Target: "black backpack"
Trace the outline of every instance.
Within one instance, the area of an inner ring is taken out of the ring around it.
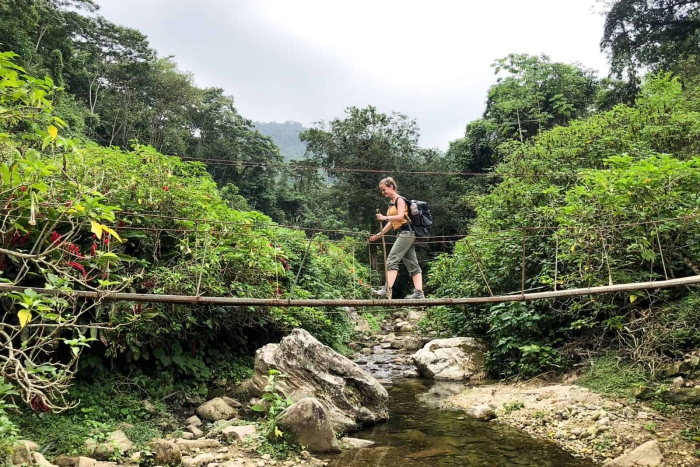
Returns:
[[[415,233],[416,237],[424,237],[429,236],[430,227],[433,225],[431,213],[427,202],[416,200],[409,200],[402,196],[407,205],[410,227]]]

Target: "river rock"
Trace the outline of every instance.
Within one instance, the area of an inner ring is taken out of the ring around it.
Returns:
[[[423,339],[419,336],[413,336],[410,335],[406,336],[399,336],[394,339],[391,343],[391,347],[395,349],[416,350],[420,349],[423,345]]]
[[[50,463],[41,453],[37,452],[33,452],[32,454],[32,458],[34,462],[34,464],[40,467],[58,467],[53,464]]]
[[[90,456],[99,461],[108,461],[118,450],[121,455],[132,449],[133,445],[122,430],[117,430],[109,435],[107,441],[99,443],[89,438],[85,443],[85,450]]]
[[[13,465],[32,465],[32,455],[30,450],[26,443],[18,443],[13,446],[11,460]]]
[[[685,361],[681,361],[668,364],[661,367],[658,371],[659,376],[663,378],[669,378],[681,375],[684,376],[691,372],[693,367],[690,362]]]
[[[423,313],[419,311],[415,310],[410,310],[407,317],[408,321],[412,322],[416,322],[423,318]]]
[[[412,356],[413,361],[420,373],[429,379],[457,381],[467,380],[472,376],[483,372],[485,345],[474,338],[462,337],[442,339],[432,340]]]
[[[237,410],[229,405],[223,398],[217,397],[206,402],[198,407],[196,410],[197,415],[206,420],[213,422],[221,420],[228,420],[237,416],[238,414]]]
[[[195,440],[204,436],[204,432],[199,428],[193,425],[191,425],[187,427],[187,428],[192,435]]]
[[[681,404],[700,404],[700,388],[686,388],[674,387],[661,397],[667,400],[674,403]]]
[[[496,414],[493,408],[487,405],[483,404],[474,407],[468,410],[468,413],[472,416],[481,421],[489,421],[496,418]]]
[[[203,449],[216,448],[222,447],[220,441],[213,439],[187,440],[183,439],[177,439],[176,444],[180,447],[181,451],[189,452]]]
[[[354,327],[355,332],[362,333],[370,333],[373,331],[372,330],[367,319],[363,318],[359,318],[355,326]]]
[[[254,373],[250,386],[251,395],[261,397],[268,382],[269,370],[274,369],[287,376],[276,381],[276,389],[285,397],[289,397],[297,401],[307,397],[315,397],[323,406],[334,430],[339,433],[353,430],[366,423],[376,422],[388,419],[388,392],[374,377],[352,361],[322,344],[304,329],[295,329],[278,344],[269,344],[256,351]]]
[[[97,463],[97,460],[87,457],[79,456],[75,457],[65,456],[60,456],[55,461],[56,465],[60,467],[95,467]]]
[[[360,439],[356,438],[344,437],[342,440],[343,444],[347,445],[352,448],[366,448],[371,446],[375,444],[375,442],[370,440]]]
[[[230,442],[234,441],[243,440],[247,436],[253,436],[256,432],[256,425],[246,425],[244,426],[230,426],[225,428],[222,432],[225,439]]]
[[[661,452],[658,441],[652,440],[641,445],[632,451],[611,461],[607,462],[603,465],[617,467],[660,466],[663,460],[663,455]]]
[[[284,432],[289,434],[294,443],[306,446],[308,452],[323,453],[336,453],[341,451],[335,432],[328,414],[322,404],[316,398],[304,398],[293,404],[276,417],[278,427]]]
[[[150,442],[154,455],[154,461],[155,465],[167,466],[172,465],[179,465],[181,462],[182,456],[180,448],[177,444],[165,439],[155,439]]]
[[[186,467],[200,467],[214,462],[215,458],[211,453],[204,453],[190,459],[182,459],[182,465]]]
[[[33,453],[34,452],[39,451],[39,445],[36,443],[32,441],[28,440],[21,440],[16,443],[16,445],[24,445],[29,451]]]
[[[202,424],[200,418],[195,415],[193,415],[186,420],[185,423],[187,426],[191,426],[200,427]]]

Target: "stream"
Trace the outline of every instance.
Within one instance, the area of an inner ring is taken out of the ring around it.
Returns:
[[[341,454],[328,457],[330,467],[377,467],[382,466],[405,467],[450,466],[531,466],[543,467],[552,466],[582,467],[596,465],[589,461],[574,457],[553,443],[537,440],[518,430],[499,423],[482,422],[468,416],[464,412],[443,407],[444,400],[464,389],[466,383],[440,382],[403,377],[414,367],[406,365],[406,354],[376,346],[372,355],[360,357],[355,361],[385,384],[389,395],[389,420],[354,433],[349,436],[374,441],[374,445],[368,448],[348,449]]]

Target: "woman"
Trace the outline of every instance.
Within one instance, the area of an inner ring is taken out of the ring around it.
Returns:
[[[387,279],[387,284],[379,290],[372,291],[377,295],[387,297],[387,290],[392,288],[398,274],[399,262],[403,260],[413,280],[415,291],[408,299],[425,299],[422,289],[422,274],[415,251],[415,233],[411,228],[408,216],[406,200],[397,193],[397,185],[393,178],[388,177],[381,180],[379,185],[382,195],[391,199],[387,215],[377,214],[377,220],[388,221],[379,234],[371,236],[369,240],[373,242],[380,238],[393,228],[398,234],[389,254],[387,261],[388,274]]]

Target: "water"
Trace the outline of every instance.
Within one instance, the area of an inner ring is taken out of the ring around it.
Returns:
[[[329,457],[331,467],[363,467],[388,466],[392,467],[481,466],[585,467],[595,465],[589,461],[576,458],[553,443],[534,439],[517,429],[498,423],[489,423],[477,421],[462,412],[441,407],[446,397],[461,391],[466,386],[462,383],[449,383],[400,378],[405,365],[391,363],[391,351],[382,350],[376,356],[362,357],[361,363],[378,377],[391,379],[394,383],[388,386],[390,419],[385,423],[379,424],[352,434],[350,436],[375,441],[375,446],[361,449],[348,449],[339,455]]]

